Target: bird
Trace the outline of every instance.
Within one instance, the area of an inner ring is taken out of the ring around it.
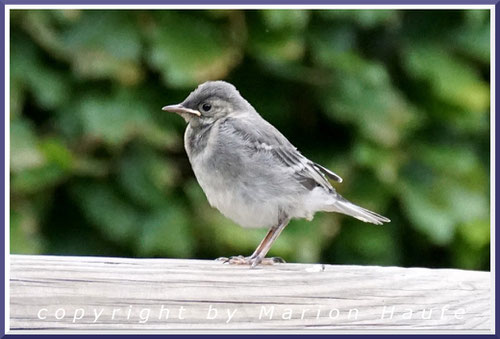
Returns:
[[[195,176],[206,196],[210,205],[216,208],[226,217],[243,227],[250,228],[269,228],[268,232],[251,256],[233,256],[220,258],[224,263],[248,265],[253,268],[261,264],[271,264],[285,262],[280,258],[266,258],[268,251],[290,220],[303,218],[311,221],[316,211],[336,212],[351,216],[364,222],[380,225],[390,221],[388,218],[352,203],[337,193],[330,181],[341,183],[343,179],[332,171],[308,159],[277,129],[262,117],[248,101],[244,99],[234,85],[221,80],[203,82],[184,99],[181,103],[162,107],[163,111],[172,112],[181,116],[187,124],[184,136],[184,147]]]

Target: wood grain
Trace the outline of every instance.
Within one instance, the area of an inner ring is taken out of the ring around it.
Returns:
[[[206,329],[229,330],[242,329],[295,330],[300,329],[336,331],[343,330],[390,330],[395,329],[430,330],[473,330],[486,333],[492,326],[490,273],[464,270],[361,266],[345,266],[310,264],[282,264],[252,269],[203,260],[153,259],[10,255],[10,327],[11,331],[51,330],[167,330]]]

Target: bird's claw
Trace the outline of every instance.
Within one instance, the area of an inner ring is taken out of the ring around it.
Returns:
[[[258,266],[259,264],[266,265],[272,265],[280,263],[286,263],[285,260],[280,257],[261,258],[259,257],[245,257],[241,255],[237,256],[225,257],[220,257],[215,260],[220,261],[225,264],[225,263],[229,264],[238,265],[250,265],[252,268]]]
[[[216,259],[216,261],[220,261],[225,264],[228,263],[226,264],[244,265],[249,264],[250,258],[251,257],[245,257],[241,255],[237,256],[225,257],[220,257]]]

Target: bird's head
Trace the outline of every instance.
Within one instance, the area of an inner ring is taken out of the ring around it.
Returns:
[[[162,110],[179,114],[189,123],[194,124],[212,123],[219,119],[231,114],[236,114],[253,110],[253,107],[242,97],[238,91],[232,84],[222,81],[208,81],[198,86],[182,103],[163,107]]]

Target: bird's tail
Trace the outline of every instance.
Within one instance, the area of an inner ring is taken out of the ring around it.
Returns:
[[[371,211],[356,205],[350,202],[344,198],[338,195],[336,200],[329,210],[330,211],[342,213],[353,217],[365,222],[374,224],[381,225],[385,222],[390,222],[390,219]]]

